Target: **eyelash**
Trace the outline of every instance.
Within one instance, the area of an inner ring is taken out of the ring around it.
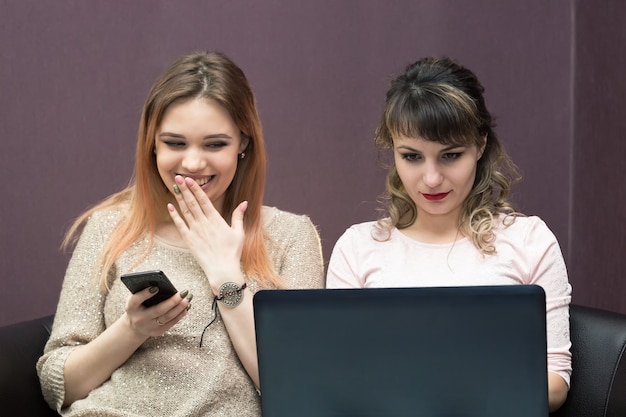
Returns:
[[[167,146],[171,148],[180,148],[186,146],[185,142],[169,141],[164,141],[163,143]],[[222,142],[213,142],[215,143],[211,143],[204,145],[206,148],[213,149],[218,149],[223,147],[227,145],[226,143]]]
[[[216,143],[211,143],[206,145],[206,147],[211,148],[221,148],[227,146],[227,144],[223,142],[214,142]]]
[[[450,152],[448,153],[444,153],[441,158],[445,161],[452,161],[456,160],[462,156],[464,152]],[[414,153],[408,153],[402,155],[402,159],[406,160],[410,162],[415,162],[421,159],[421,155]]]
[[[402,154],[402,159],[406,160],[410,162],[414,162],[418,160],[419,156],[418,154],[410,153],[406,154]]]
[[[450,152],[452,153],[447,153],[441,156],[445,160],[455,160],[461,157],[463,153],[464,152]]]

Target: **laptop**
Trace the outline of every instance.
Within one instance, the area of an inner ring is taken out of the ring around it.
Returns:
[[[362,289],[261,290],[253,297],[261,391],[262,415],[269,417],[548,417],[546,317],[545,293],[541,287],[535,285]]]

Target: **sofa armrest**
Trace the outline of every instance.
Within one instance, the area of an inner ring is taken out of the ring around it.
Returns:
[[[43,353],[43,349],[49,337],[53,320],[53,316],[46,317],[0,327],[0,403],[7,405],[11,404],[11,416],[58,416],[55,410],[51,409],[43,398],[39,381],[36,371],[36,362]]]
[[[575,305],[570,306],[570,327],[572,346],[572,369],[571,388],[565,403],[559,410],[550,416],[557,417],[626,417],[626,315],[593,308]]]

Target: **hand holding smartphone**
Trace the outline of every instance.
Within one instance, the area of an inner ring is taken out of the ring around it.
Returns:
[[[147,307],[157,304],[170,297],[178,292],[171,282],[163,272],[159,270],[150,270],[152,271],[147,271],[125,274],[121,275],[121,280],[133,294],[146,288],[152,286],[156,286],[160,289],[154,296],[144,301],[142,304]]]

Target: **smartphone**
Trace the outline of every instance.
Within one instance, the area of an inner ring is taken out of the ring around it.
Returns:
[[[160,289],[154,296],[144,301],[142,304],[147,307],[157,304],[170,297],[178,292],[172,283],[162,271],[158,270],[150,270],[152,271],[147,271],[125,274],[121,275],[121,280],[133,294],[146,288],[152,286],[156,286]]]

